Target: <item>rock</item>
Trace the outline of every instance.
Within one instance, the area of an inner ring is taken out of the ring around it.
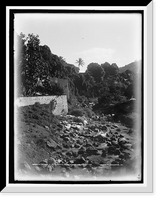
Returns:
[[[58,146],[56,142],[53,140],[51,139],[47,141],[47,146],[51,148],[55,148],[54,149]]]
[[[66,115],[66,119],[67,118],[71,119],[75,117],[74,115]]]
[[[66,126],[65,124],[65,128],[68,130],[70,130],[71,126],[71,124],[67,124]]]
[[[84,123],[84,119],[81,117],[74,117],[73,120],[73,122]]]
[[[129,129],[128,134],[132,134],[133,132],[133,130],[131,129]]]
[[[124,138],[124,137],[121,133],[119,136],[120,138]]]
[[[78,130],[78,131],[82,131],[83,130],[83,126],[79,125],[73,124],[71,127]]]
[[[100,135],[101,136],[105,138],[106,136],[106,132],[101,131],[99,132],[94,136],[96,137]]]
[[[96,148],[99,149],[106,149],[108,147],[107,143],[103,143],[101,144]]]
[[[123,138],[119,138],[118,142],[121,143],[126,143],[127,142],[126,138],[122,137]]]
[[[52,157],[51,156],[48,160],[48,165],[52,165],[56,164],[56,160]]]
[[[84,143],[84,139],[78,139],[76,142],[77,144],[82,145]]]
[[[118,126],[114,124],[115,125],[111,125],[115,128],[120,128]]]
[[[57,123],[57,128],[58,126],[61,130],[63,127],[63,125],[59,123],[58,125]]]
[[[78,152],[78,154],[84,154],[86,152],[86,148],[85,147],[81,147]]]
[[[116,148],[115,152],[114,150],[114,155],[120,155],[121,153],[120,149],[118,148]]]
[[[83,130],[83,126],[79,125],[77,125],[77,129],[80,131],[82,131]]]
[[[98,133],[100,131],[98,130],[100,129],[96,128],[95,127],[94,132]]]
[[[120,153],[119,158],[122,160],[124,157],[124,153]]]
[[[93,131],[96,131],[94,130],[98,127],[94,124],[93,125],[89,125],[91,126],[87,127]],[[98,130],[99,130],[99,129],[98,128]]]
[[[76,143],[75,145],[74,143],[74,148],[79,148],[80,146],[80,145]]]
[[[97,135],[93,137],[96,138],[94,140],[102,143],[105,142],[105,137],[104,137],[101,135]]]
[[[102,126],[99,128],[103,131],[107,131],[108,130],[107,126]]]
[[[63,140],[67,142],[71,140],[70,139],[69,137],[64,137]]]
[[[87,119],[86,121],[85,119],[83,123],[85,127],[88,123]]]
[[[86,162],[87,161],[83,158],[85,157],[79,157],[73,162],[76,164],[82,164]]]
[[[72,148],[71,151],[73,156],[76,157],[77,157],[77,156],[79,152],[80,151],[76,148]]]
[[[107,141],[107,143],[108,147],[112,146],[112,145],[111,141]]]
[[[65,125],[69,123],[66,121],[61,121],[63,122],[59,122]]]
[[[119,166],[119,162],[117,161],[112,161],[111,163],[112,167]]]
[[[64,163],[63,162],[62,159],[57,159],[57,163],[60,164]]]
[[[100,150],[97,150],[97,155],[102,155],[102,152],[104,151]]]
[[[69,152],[66,152],[67,157],[68,156],[72,156],[72,152],[71,151],[67,151]]]
[[[98,140],[98,142],[94,141],[96,142],[93,142],[91,146],[93,146],[97,148],[99,145],[100,144]]]
[[[88,163],[99,165],[102,161],[104,159],[99,155],[90,155],[92,156],[87,156],[87,159],[90,161]]]
[[[114,154],[115,151],[115,147],[114,146],[110,146],[108,149],[108,154]]]
[[[118,141],[114,140],[111,141],[111,142],[113,146],[117,146],[118,145]]]
[[[63,147],[68,149],[69,147],[70,146],[66,143],[63,143]]]
[[[108,153],[104,150],[103,149],[101,156],[101,157],[105,158],[106,157],[106,153]]]
[[[97,152],[98,150],[92,147],[90,147],[86,149],[86,153],[90,155],[97,155]]]
[[[44,126],[45,128],[49,130],[49,127],[48,126]]]

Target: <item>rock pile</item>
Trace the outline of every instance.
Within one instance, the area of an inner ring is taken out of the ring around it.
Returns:
[[[56,123],[56,127],[54,124],[51,127],[44,125],[44,128],[48,135],[43,137],[39,143],[34,140],[32,140],[30,147],[35,143],[42,147],[41,150],[49,152],[47,158],[36,159],[40,161],[38,163],[35,159],[32,163],[23,165],[26,166],[28,171],[30,165],[32,170],[39,174],[49,174],[53,176],[58,175],[65,178],[77,178],[75,179],[90,177],[104,177],[113,175],[123,168],[134,171],[135,169],[135,147],[136,140],[132,130],[121,125],[106,121],[102,123],[101,121],[94,119],[82,117],[76,117],[71,115],[61,116]],[[25,140],[21,140],[21,144],[26,141]],[[31,125],[29,129],[32,129]],[[34,134],[31,135],[34,137]]]
[[[96,123],[95,121],[90,124],[88,124],[86,119],[78,118],[73,117],[75,116],[66,116],[64,120],[60,122],[63,131],[59,132],[57,136],[58,139],[58,143],[51,139],[46,141],[47,146],[53,150],[53,157],[56,161],[52,163],[54,164],[49,164],[46,166],[49,171],[56,171],[56,168],[64,168],[69,170],[70,174],[79,168],[83,168],[83,170],[89,174],[105,175],[106,171],[111,174],[112,169],[119,168],[125,166],[125,162],[130,159],[131,159],[133,151],[134,151],[130,137],[126,138],[122,132],[118,125],[113,124],[111,125],[105,125],[100,123]],[[50,157],[48,161],[49,163]],[[47,167],[50,166],[50,168]]]

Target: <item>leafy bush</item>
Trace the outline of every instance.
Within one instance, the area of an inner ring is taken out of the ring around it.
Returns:
[[[76,116],[83,116],[83,110],[81,109],[74,109],[70,111],[69,114]]]
[[[94,112],[89,108],[84,108],[84,111],[85,115],[89,117],[90,119],[94,114]]]

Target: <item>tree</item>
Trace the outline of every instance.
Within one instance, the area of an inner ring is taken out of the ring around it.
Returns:
[[[49,72],[48,63],[42,58],[40,42],[39,37],[38,35],[30,34],[29,33],[27,37],[24,37],[26,36],[21,34],[20,39],[21,37],[22,42],[21,43],[21,48],[23,49],[23,53],[19,60],[20,66],[16,65],[16,69],[18,73],[18,69],[20,68],[21,76],[21,94],[25,96],[30,96],[35,94],[36,92],[37,85],[38,81],[46,79],[49,74]]]
[[[105,72],[105,77],[104,75],[105,80],[108,76],[116,75],[117,74],[119,70],[118,66],[114,63],[110,65],[108,62],[104,62],[106,63],[101,64],[101,66]]]
[[[87,72],[93,77],[96,82],[101,82],[102,81],[105,74],[105,73],[102,67],[97,63],[90,63],[87,67]]]
[[[76,60],[76,62],[78,65],[78,67],[82,66],[82,68],[84,64],[85,64],[82,58],[78,58],[80,59]]]

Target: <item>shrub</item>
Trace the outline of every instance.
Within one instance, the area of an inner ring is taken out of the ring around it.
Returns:
[[[84,108],[84,111],[85,115],[89,117],[90,118],[94,115],[93,111],[89,108]]]
[[[76,116],[83,116],[83,110],[81,109],[74,109],[70,111],[69,114]]]

